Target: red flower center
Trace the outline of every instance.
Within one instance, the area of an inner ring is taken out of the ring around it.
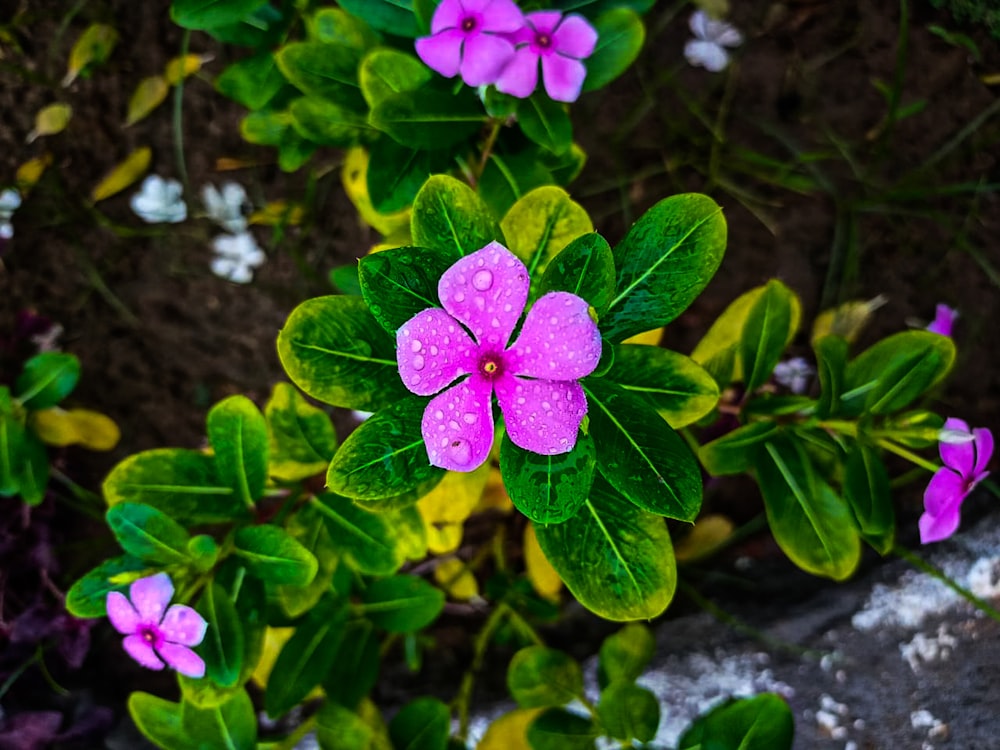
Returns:
[[[535,42],[538,47],[545,49],[547,49],[551,47],[553,41],[551,36],[546,33],[537,33],[535,38]]]
[[[478,364],[478,370],[482,376],[491,381],[496,379],[503,373],[504,367],[502,356],[495,353],[488,353],[481,357]]]
[[[467,33],[472,31],[476,29],[477,25],[477,19],[473,16],[466,16],[462,21],[460,25],[461,30]]]

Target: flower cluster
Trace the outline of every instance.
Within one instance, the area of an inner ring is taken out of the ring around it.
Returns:
[[[546,93],[553,100],[572,103],[579,97],[587,71],[582,61],[593,53],[598,37],[596,30],[580,15],[547,10],[524,14],[512,0],[443,0],[436,9],[431,22],[431,35],[416,40],[416,51],[425,64],[445,77],[459,75],[468,86],[495,85],[499,91],[520,98],[528,98],[537,88],[540,67]]]
[[[925,491],[924,498],[925,511],[919,520],[921,543],[940,541],[952,535],[959,525],[961,505],[977,484],[988,476],[986,469],[993,452],[994,443],[991,431],[985,428],[977,428],[970,431],[968,424],[961,419],[951,418],[946,421],[940,437],[939,450],[943,465],[934,475]]]

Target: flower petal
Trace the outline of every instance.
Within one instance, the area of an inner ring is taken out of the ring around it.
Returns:
[[[525,45],[517,49],[513,57],[500,74],[496,82],[496,89],[502,92],[518,98],[527,98],[532,94],[537,86],[539,56],[533,52],[529,46]]]
[[[546,455],[565,453],[573,449],[581,422],[587,411],[587,402],[582,387],[575,382],[524,379],[507,374],[496,380],[494,385],[509,437],[518,446],[526,450]]]
[[[579,59],[588,58],[593,52],[598,39],[598,33],[585,18],[576,14],[570,14],[564,18],[553,35],[554,47],[556,51],[565,55]]]
[[[529,278],[524,264],[512,253],[497,242],[491,242],[483,248],[457,261],[443,274],[438,286],[439,297],[446,311],[463,324],[473,333],[480,347],[495,349],[505,349],[511,333],[523,311],[529,290]]]
[[[432,465],[455,471],[467,472],[476,469],[488,459],[493,442],[494,430],[492,411],[492,390],[490,382],[481,377],[474,377],[448,389],[431,400],[425,410],[421,428],[429,459]]]
[[[460,26],[461,21],[465,16],[467,12],[459,0],[442,0],[435,10],[431,20],[431,30],[432,34],[436,35],[443,30],[456,28]]]
[[[529,311],[517,340],[504,356],[511,374],[562,381],[577,380],[592,373],[600,360],[602,348],[600,333],[596,324],[589,316],[587,302],[576,295],[561,291],[547,293],[535,303]]]
[[[174,592],[173,584],[168,574],[164,573],[159,573],[155,575],[139,579],[132,583],[130,587],[130,599],[138,614],[141,622],[159,624]]]
[[[696,10],[691,16],[689,20],[689,27],[692,33],[698,38],[703,40],[708,37],[708,25],[709,19],[706,13],[701,10]]]
[[[165,639],[170,642],[187,646],[192,646],[200,644],[204,638],[208,623],[195,609],[185,605],[173,605],[167,610],[160,627]]]
[[[976,451],[973,435],[965,421],[957,418],[950,418],[945,421],[944,429],[968,435],[970,439],[965,442],[956,443],[943,441],[939,442],[939,451],[943,464],[965,477],[971,476],[975,465]]]
[[[939,516],[934,516],[925,512],[920,518],[918,522],[921,543],[925,544],[940,541],[949,537],[957,530],[960,520],[960,514],[958,507]]]
[[[121,634],[134,634],[140,621],[138,614],[126,596],[119,592],[110,592],[107,597],[106,604],[106,609],[109,620],[114,628]]]
[[[986,474],[985,469],[989,462],[992,456],[994,448],[994,442],[992,434],[990,430],[986,428],[977,428],[973,430],[976,459],[973,471],[973,477],[978,481],[985,477]]]
[[[957,311],[944,304],[938,304],[936,307],[936,312],[934,320],[927,326],[926,330],[947,337],[951,337],[954,322],[958,315]]]
[[[466,35],[460,29],[450,29],[430,36],[417,39],[415,43],[417,54],[426,65],[443,76],[450,78],[458,74],[462,58],[462,45]]]
[[[470,373],[474,370],[477,357],[477,347],[464,329],[451,315],[439,308],[432,308],[422,311],[402,325],[397,331],[396,337],[398,370],[401,378],[408,390],[419,395],[430,395],[438,393],[462,375]]]
[[[524,15],[520,9],[513,0],[488,0],[483,9],[483,28],[487,31],[501,33],[516,33],[524,24]],[[465,5],[469,6],[469,0],[465,0]]]
[[[526,14],[525,19],[526,23],[535,33],[552,36],[555,32],[562,18],[562,11],[554,10],[544,10],[542,11],[537,11]]]
[[[967,493],[965,479],[947,467],[938,470],[929,482],[924,494],[924,502],[925,510],[932,515],[939,516],[948,511],[957,510]]]
[[[514,55],[514,45],[502,36],[486,33],[468,36],[464,46],[460,68],[462,80],[468,85],[474,87],[495,83],[504,67]]]
[[[578,99],[587,72],[585,66],[578,60],[558,54],[554,54],[541,58],[544,85],[546,92],[551,99],[562,102],[573,102]]]
[[[691,40],[686,43],[684,53],[687,60],[692,66],[701,66],[712,72],[720,72],[728,65],[729,57],[725,49],[714,42]]]
[[[151,644],[139,635],[129,635],[123,640],[123,645],[127,653],[137,662],[141,665],[150,669],[157,670],[162,670],[164,666],[160,659],[156,655]]]
[[[181,674],[194,678],[202,678],[205,673],[205,663],[196,653],[186,646],[168,643],[163,643],[158,650],[160,655],[167,664]]]
[[[716,27],[710,29],[713,41],[717,44],[726,47],[736,47],[741,45],[744,41],[741,32],[731,25],[720,21]]]

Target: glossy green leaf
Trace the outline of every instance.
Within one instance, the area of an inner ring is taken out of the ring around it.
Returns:
[[[477,189],[484,202],[496,216],[504,216],[517,201],[532,190],[539,187],[552,184],[557,181],[551,171],[544,166],[541,159],[543,151],[532,144],[530,148],[520,148],[512,152],[496,150],[490,154],[478,184]]]
[[[708,473],[714,476],[738,474],[751,470],[754,465],[755,448],[759,446],[777,434],[778,426],[772,421],[760,421],[744,425],[700,447],[698,457]]]
[[[309,584],[317,573],[318,565],[316,557],[280,527],[268,525],[243,527],[236,532],[234,552],[242,559],[251,573],[269,583],[304,586]]]
[[[189,559],[187,548],[190,537],[187,531],[168,515],[150,506],[141,503],[125,502],[111,507],[106,514],[106,519],[119,544],[127,553],[147,562],[166,565],[187,563]]]
[[[418,149],[442,149],[454,146],[469,138],[479,131],[485,119],[485,115],[477,98],[467,95],[457,96],[450,93],[424,89],[416,92],[406,91],[386,96],[373,107],[370,113],[370,122],[375,128],[386,133],[402,145]]]
[[[278,67],[273,53],[269,50],[265,50],[227,66],[215,80],[215,87],[222,94],[252,110],[257,110],[265,106],[285,84],[285,79]]]
[[[504,432],[500,452],[500,467],[505,488],[515,506],[530,520],[537,523],[560,523],[572,517],[587,499],[593,480],[596,463],[594,441],[590,435],[580,432],[573,450],[566,453],[554,455],[544,455],[518,448]]]
[[[255,750],[257,740],[257,718],[251,698],[244,689],[240,689],[224,703],[208,708],[201,708],[186,702],[181,704],[181,714],[182,724],[189,736],[197,739],[201,746],[229,750]]]
[[[531,750],[591,750],[596,747],[595,742],[600,732],[591,720],[560,708],[549,708],[529,723],[526,735]]]
[[[817,372],[820,384],[821,393],[816,408],[816,417],[824,419],[839,412],[840,400],[844,390],[844,381],[848,352],[848,342],[839,336],[828,335],[815,342],[814,346],[817,362]]]
[[[597,707],[597,716],[608,735],[621,740],[638,740],[642,742],[650,742],[656,735],[660,721],[660,707],[656,695],[649,690],[629,682],[615,682],[603,689]]]
[[[380,31],[398,36],[413,38],[417,36],[420,32],[413,10],[413,0],[339,0],[339,4],[348,12],[362,19],[373,28]]]
[[[190,538],[185,550],[193,567],[199,572],[207,572],[213,568],[218,559],[219,547],[211,536],[201,534]]]
[[[273,48],[282,43],[286,29],[293,19],[293,10],[286,5],[280,10],[269,2],[266,2],[237,22],[211,26],[203,30],[217,41],[224,44],[251,48],[257,50]]]
[[[876,451],[866,445],[858,444],[848,454],[844,469],[844,496],[853,512],[862,536],[868,542],[883,556],[892,550],[895,538],[895,516],[889,476],[886,468]]]
[[[278,145],[279,152],[278,159],[279,168],[285,172],[295,172],[309,160],[317,149],[317,145],[299,135],[293,128],[289,127],[288,131],[282,136],[282,140]]]
[[[645,13],[653,7],[657,0],[550,0],[547,4],[551,8],[567,12],[577,12],[588,18],[595,18],[611,9],[621,7],[630,9],[640,14]]]
[[[316,713],[316,737],[322,750],[369,750],[372,746],[375,730],[365,720],[352,710],[329,700]]]
[[[642,215],[613,250],[618,277],[615,295],[600,322],[602,333],[611,341],[617,343],[631,336],[669,323],[688,307],[712,278],[722,259],[726,244],[726,223],[719,206],[709,197],[699,194],[680,194],[660,201]]]
[[[252,507],[263,493],[268,470],[268,437],[266,420],[257,407],[245,396],[236,395],[227,398],[213,406],[207,416],[207,434],[215,456],[217,474],[220,481],[231,488],[244,505]]]
[[[563,523],[534,526],[538,541],[546,557],[580,603],[599,616],[615,621],[650,619],[662,613],[671,601],[676,585],[676,566],[669,534],[663,519],[640,510],[597,477],[589,499],[573,518]]]
[[[455,261],[457,257],[444,250],[406,246],[367,255],[359,261],[359,275],[363,296],[375,318],[387,332],[394,336],[398,328],[423,310],[440,306],[438,294],[438,283],[442,275]]]
[[[358,73],[362,93],[369,107],[373,108],[393,94],[415,91],[432,78],[432,71],[415,56],[398,50],[386,47],[372,50],[362,59]]]
[[[378,680],[380,661],[380,640],[372,623],[365,618],[348,621],[336,656],[330,670],[323,680],[323,689],[328,699],[350,709],[356,708],[363,698],[367,696]]]
[[[67,594],[65,607],[69,613],[78,618],[96,618],[105,616],[107,595],[112,591],[123,591],[131,582],[152,573],[147,563],[128,554],[106,560],[73,583]]]
[[[337,447],[337,439],[330,416],[320,409],[308,403],[295,387],[287,383],[276,383],[265,409],[265,417],[268,429],[269,453],[268,471],[271,476],[282,481],[298,481],[325,471]]]
[[[646,401],[605,379],[588,378],[583,384],[587,397],[591,432],[596,446],[598,471],[622,495],[640,508],[655,514],[686,521],[693,521],[701,507],[701,475],[696,459],[683,439],[660,417],[652,413]]]
[[[844,580],[854,572],[860,560],[860,541],[848,503],[838,496],[829,485],[817,476],[803,447],[786,436],[778,435],[757,449],[755,465],[769,524],[776,541],[792,562],[807,572],[837,580]]]
[[[641,623],[629,623],[605,639],[600,646],[597,673],[599,686],[603,689],[613,682],[634,682],[644,671],[655,653],[655,640],[649,628]]]
[[[626,71],[636,59],[643,45],[645,38],[645,26],[636,12],[624,7],[611,9],[597,17],[594,23],[594,27],[598,34],[598,40],[592,55],[586,59],[587,75],[583,85],[583,91],[589,91],[603,87]]]
[[[37,410],[53,407],[73,391],[80,377],[80,362],[74,355],[57,352],[45,352],[28,359],[15,383],[14,395],[26,408]]]
[[[362,114],[366,108],[358,80],[359,51],[342,45],[319,42],[293,42],[284,46],[275,53],[275,59],[280,70],[287,80],[304,93],[317,99]]]
[[[224,688],[235,686],[239,680],[245,654],[244,630],[240,617],[228,592],[218,582],[206,586],[195,608],[205,619],[208,624],[205,637],[198,651],[205,661],[206,669],[205,678]]]
[[[327,477],[327,486],[333,492],[374,505],[405,494],[415,494],[414,501],[434,487],[444,475],[444,470],[430,465],[420,427],[426,401],[418,397],[410,397],[376,413],[360,425],[342,444],[330,465]]]
[[[296,618],[308,612],[331,587],[339,563],[340,553],[331,538],[322,516],[312,504],[304,504],[284,523],[284,530],[315,558],[318,565],[316,575],[307,585],[277,585],[274,590],[283,612],[290,618]]]
[[[268,0],[173,0],[170,9],[171,19],[178,25],[184,28],[194,30],[205,30],[238,23],[264,4]]]
[[[379,325],[361,298],[345,296],[325,296],[308,300],[294,309],[278,337],[278,354],[287,374],[296,385],[311,396],[330,405],[366,411],[374,411],[399,400],[408,394],[399,377],[395,356],[395,342]]]
[[[588,214],[580,205],[573,201],[564,189],[553,186],[543,186],[535,189],[520,198],[510,209],[501,222],[501,228],[507,241],[507,247],[525,264],[535,286],[542,277],[548,264],[572,241],[583,235],[593,232],[593,225]]]
[[[22,422],[13,415],[13,408],[8,389],[0,386],[0,497],[11,497],[17,495],[20,490],[20,469],[24,462],[25,444],[25,430]]]
[[[570,119],[565,105],[550,98],[545,93],[537,92],[529,98],[522,100],[517,111],[517,121],[526,136],[544,148],[557,154],[565,153],[571,146],[573,133]]]
[[[563,651],[535,645],[520,649],[511,659],[507,673],[508,691],[521,708],[532,708],[562,706],[584,695],[582,671],[577,661]]]
[[[50,465],[46,447],[32,431],[25,432],[20,459],[20,464],[17,469],[16,478],[21,499],[28,505],[36,506],[44,500],[50,473]]]
[[[421,187],[433,174],[448,170],[454,155],[447,150],[423,150],[402,146],[391,138],[383,137],[371,146],[369,163],[366,175],[368,194],[374,209],[383,215],[403,210],[412,204]]]
[[[389,734],[394,750],[443,750],[447,747],[450,728],[450,712],[447,706],[438,699],[426,697],[412,701],[402,708],[389,723]]]
[[[417,246],[435,249],[449,254],[454,260],[479,250],[494,240],[502,240],[500,230],[491,212],[471,188],[458,180],[446,175],[436,175],[428,179],[414,199],[412,211],[411,232],[414,242]]]
[[[785,700],[776,694],[765,693],[751,698],[732,699],[716,707],[696,720],[684,733],[679,742],[679,750],[791,750],[794,736],[794,720],[791,710]]]
[[[306,19],[308,33],[311,40],[324,43],[340,45],[362,51],[369,49],[379,43],[380,35],[361,19],[339,8],[331,7],[322,7]]]
[[[364,612],[375,626],[392,633],[408,633],[415,632],[425,627],[435,620],[442,610],[444,603],[444,593],[422,578],[410,575],[397,575],[377,580],[366,589],[362,596]]]
[[[202,745],[188,734],[183,725],[181,705],[160,698],[144,692],[136,691],[129,696],[128,707],[132,720],[144,737],[163,750],[201,750]]]
[[[372,140],[377,134],[369,125],[365,117],[342,105],[318,97],[308,96],[294,100],[289,107],[289,112],[292,118],[292,126],[301,137],[315,144],[332,147],[345,148]]]
[[[541,296],[550,291],[567,291],[584,299],[600,313],[613,297],[615,282],[615,268],[610,246],[602,236],[596,233],[588,233],[574,239],[550,261],[538,285],[538,295]]]
[[[779,281],[771,279],[752,307],[743,328],[739,346],[740,357],[743,364],[743,379],[747,390],[752,392],[769,380],[784,351],[786,343],[793,333],[793,293]]]
[[[346,558],[347,563],[358,572],[368,575],[388,575],[396,572],[405,560],[395,537],[394,530],[384,515],[371,512],[355,505],[350,499],[329,493],[317,495],[311,505],[322,517],[333,544]]]
[[[278,146],[290,135],[300,139],[292,130],[292,118],[290,114],[284,111],[280,112],[268,109],[250,113],[240,122],[240,131],[243,138],[252,144]]]

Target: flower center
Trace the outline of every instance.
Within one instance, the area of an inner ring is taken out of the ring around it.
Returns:
[[[487,379],[492,381],[501,375],[503,371],[503,360],[500,354],[490,353],[482,356],[478,364],[479,372]]]
[[[147,625],[140,625],[137,633],[140,637],[143,640],[151,645],[155,645],[158,639],[158,635],[157,631],[154,627]]]
[[[552,38],[549,34],[545,33],[537,33],[535,38],[535,42],[537,46],[543,49],[549,49],[552,45]]]
[[[473,16],[466,16],[462,21],[460,25],[461,30],[467,33],[471,32],[476,29],[477,25],[477,19]]]

